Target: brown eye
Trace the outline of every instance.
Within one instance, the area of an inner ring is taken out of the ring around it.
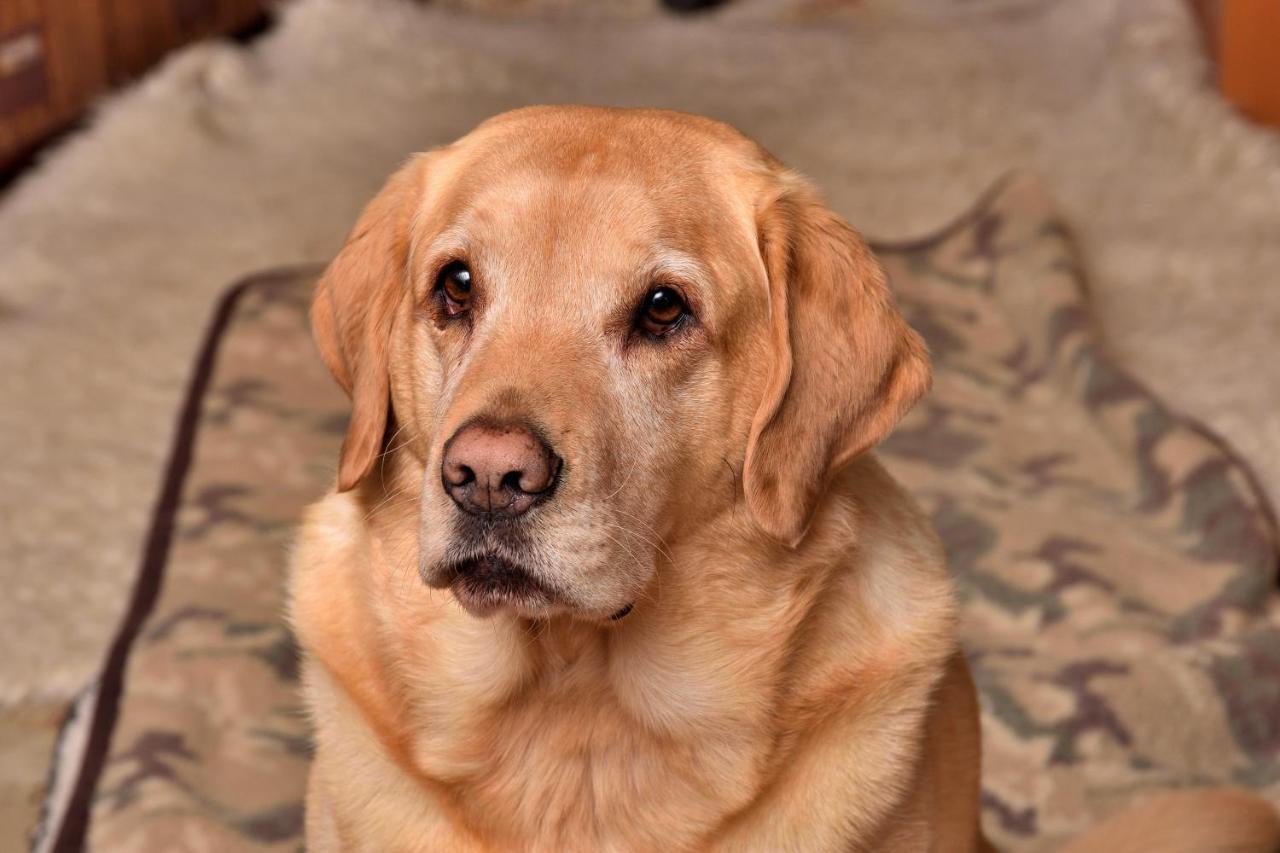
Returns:
[[[451,317],[460,315],[467,310],[471,296],[471,274],[466,265],[460,262],[451,262],[441,271],[437,280],[436,288],[442,297],[446,312]]]
[[[670,287],[663,286],[654,289],[647,294],[642,304],[639,319],[639,326],[650,335],[661,336],[676,328],[689,311],[687,305],[677,290]]]

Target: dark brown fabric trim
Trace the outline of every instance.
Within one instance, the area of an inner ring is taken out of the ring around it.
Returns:
[[[192,460],[199,419],[222,340],[239,301],[248,289],[315,270],[312,266],[255,274],[232,286],[219,301],[204,338],[179,415],[159,496],[154,508],[137,580],[125,615],[98,679],[96,702],[78,772],[60,825],[50,829],[57,833],[52,849],[59,852],[84,850],[94,793],[106,762],[118,714],[129,654],[144,624],[155,606],[164,578],[177,510]]]

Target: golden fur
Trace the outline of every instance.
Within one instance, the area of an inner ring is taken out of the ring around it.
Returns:
[[[335,491],[309,511],[294,560],[292,618],[306,655],[306,695],[315,718],[317,749],[306,808],[310,850],[765,850],[967,851],[987,849],[979,828],[979,739],[976,697],[955,638],[955,606],[941,548],[926,519],[868,452],[928,387],[924,346],[898,315],[878,266],[860,239],[804,182],[734,130],[702,118],[657,111],[538,107],[496,117],[454,145],[413,158],[371,203],[318,287],[312,320],[323,358],[354,402]],[[475,417],[531,419],[566,460],[556,496],[529,515],[524,565],[561,594],[557,605],[473,618],[451,596],[444,566],[460,547],[439,475],[443,444]],[[1208,794],[1197,800],[1206,845],[1179,849],[1266,851],[1280,836],[1271,810],[1246,794]],[[678,282],[697,318],[660,342],[629,334],[631,312],[654,281]],[[465,259],[478,281],[466,323],[448,321],[432,300],[433,277],[447,261]],[[1143,837],[1197,810],[1184,803],[1170,815],[1158,805],[1101,828],[1097,849],[1141,850]]]

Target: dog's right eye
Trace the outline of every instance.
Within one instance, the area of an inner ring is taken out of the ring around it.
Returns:
[[[440,294],[446,313],[449,317],[456,317],[468,311],[471,295],[472,276],[470,271],[464,263],[455,261],[447,265],[441,270],[436,283],[436,292]]]
[[[688,307],[680,293],[675,288],[667,286],[659,286],[648,293],[639,309],[637,321],[637,326],[651,337],[661,337],[675,330],[688,314]]]

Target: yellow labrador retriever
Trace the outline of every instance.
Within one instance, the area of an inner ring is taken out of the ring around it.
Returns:
[[[294,561],[292,618],[306,655],[305,688],[318,739],[306,808],[309,849],[387,851],[966,851],[987,849],[979,828],[979,735],[975,693],[955,640],[955,602],[939,542],[923,515],[868,452],[930,386],[926,348],[897,312],[878,265],[853,229],[825,207],[808,184],[728,126],[686,114],[587,108],[532,108],[496,117],[453,145],[412,158],[370,204],[317,288],[312,323],[324,360],[354,403],[334,492],[309,511]],[[1237,791],[1167,797],[1098,829],[1074,849],[1272,851],[1280,832],[1267,805]]]

